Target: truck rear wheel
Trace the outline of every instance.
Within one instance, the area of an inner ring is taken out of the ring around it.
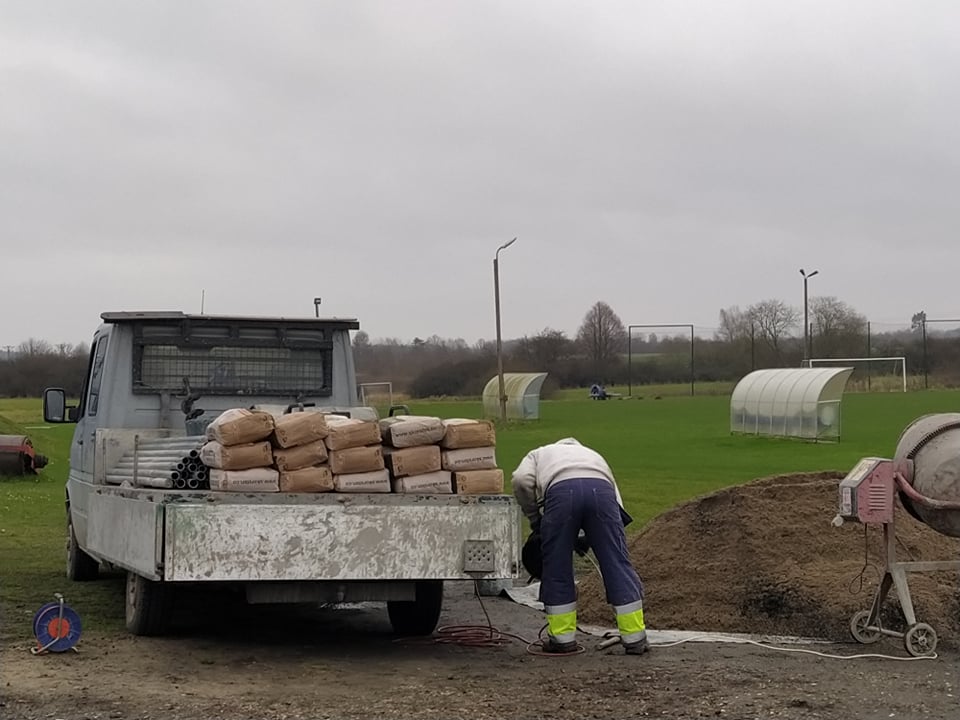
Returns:
[[[163,634],[167,628],[172,607],[172,590],[166,583],[149,580],[133,572],[128,572],[126,580],[126,596],[125,609],[126,629],[134,635],[151,636]]]
[[[99,563],[81,549],[77,541],[69,509],[67,509],[67,522],[66,567],[67,579],[74,581],[87,581],[97,579],[99,572]]]
[[[388,601],[387,606],[389,618],[393,629],[396,634],[406,636],[417,636],[430,635],[436,629],[442,608],[443,592],[443,580],[422,580],[416,582],[416,599],[411,601]]]

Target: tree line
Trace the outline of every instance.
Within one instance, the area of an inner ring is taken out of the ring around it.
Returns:
[[[735,306],[720,309],[718,327],[710,337],[695,336],[691,352],[690,330],[682,327],[651,330],[635,325],[633,334],[610,305],[598,300],[586,312],[574,337],[552,327],[502,343],[505,372],[548,372],[548,387],[585,387],[594,383],[639,385],[690,381],[692,369],[694,381],[735,381],[755,368],[799,366],[804,356],[802,311],[778,299],[768,299],[743,308]],[[395,391],[418,397],[477,396],[497,370],[496,343],[484,340],[471,345],[460,339],[446,339],[435,335],[406,342],[393,338],[372,340],[365,331],[357,331],[352,339],[359,383],[390,381]],[[908,373],[931,373],[940,385],[960,385],[960,334],[932,331],[923,312],[913,313],[909,327],[895,332],[871,332],[867,318],[837,297],[812,297],[809,304],[809,331],[813,357],[906,356]],[[0,396],[38,396],[45,387],[61,386],[74,396],[80,393],[89,358],[88,345],[53,344],[31,338],[15,348],[0,349]]]
[[[575,336],[550,328],[503,343],[504,368],[506,372],[548,371],[548,387],[584,387],[594,383],[638,385],[695,381],[736,381],[756,368],[799,367],[805,357],[802,311],[778,299],[767,299],[745,308],[734,306],[720,310],[718,327],[710,337],[694,336],[691,349],[690,330],[679,326],[655,332],[627,333],[629,329],[609,304],[599,300],[587,310]],[[875,332],[865,316],[835,296],[811,297],[808,308],[811,357],[905,357],[908,374],[932,373],[940,385],[960,385],[960,334],[930,331],[923,312],[912,314],[910,326],[897,331]],[[374,342],[362,331],[354,337],[359,382],[391,381],[395,391],[405,391],[416,397],[479,395],[487,381],[496,374],[496,345],[484,340],[471,347],[462,340],[447,340],[434,336],[407,344],[395,339]]]
[[[73,398],[80,394],[89,358],[89,347],[85,342],[77,345],[62,343],[54,345],[48,342],[31,338],[15,346],[0,348],[0,396],[11,397],[38,397],[46,387],[63,387]]]

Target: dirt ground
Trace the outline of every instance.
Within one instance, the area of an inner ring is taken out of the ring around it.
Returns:
[[[951,651],[934,660],[902,661],[875,659],[838,660],[783,653],[746,645],[693,643],[654,649],[644,657],[624,656],[620,648],[597,652],[598,639],[583,634],[584,654],[563,658],[531,656],[520,641],[492,649],[394,641],[382,606],[295,612],[286,609],[242,607],[231,612],[199,611],[171,637],[152,639],[87,630],[80,640],[81,652],[33,657],[25,643],[4,646],[0,652],[0,718],[11,720],[152,719],[159,718],[260,720],[344,718],[635,718],[957,718],[957,654]],[[483,598],[493,624],[501,630],[534,639],[542,623],[540,613],[502,598]],[[477,624],[486,621],[470,585],[449,584],[442,623]],[[905,657],[901,642],[887,638],[869,650]],[[846,654],[864,651],[863,645],[816,645],[817,650]]]

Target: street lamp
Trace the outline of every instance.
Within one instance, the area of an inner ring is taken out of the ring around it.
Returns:
[[[321,299],[320,297],[316,297],[313,301],[315,308],[315,314],[316,318],[319,318],[319,308],[321,304]]]
[[[494,280],[496,324],[497,358],[499,390],[499,398],[500,418],[502,422],[506,422],[506,399],[503,370],[502,355],[501,324],[499,284],[499,267],[498,260],[499,252],[507,248],[518,239],[515,237],[499,247],[496,252],[493,262]]]
[[[808,308],[808,289],[807,285],[809,279],[818,274],[819,270],[814,270],[808,274],[801,267],[800,272],[803,277],[804,289],[804,361],[809,360],[811,352],[809,331]]]

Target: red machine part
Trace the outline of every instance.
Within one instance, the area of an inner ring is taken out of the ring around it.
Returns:
[[[17,435],[0,435],[0,475],[20,475],[33,474],[48,463],[48,459],[44,456],[35,452],[31,441],[27,436]]]

